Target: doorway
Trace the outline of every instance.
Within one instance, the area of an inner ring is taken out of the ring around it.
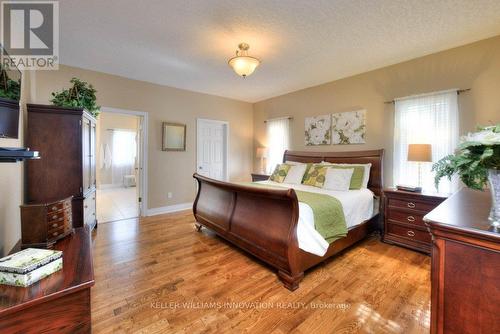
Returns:
[[[102,107],[102,111],[98,117],[97,126],[96,146],[98,154],[96,159],[97,167],[97,216],[99,223],[103,223],[140,217],[144,215],[144,204],[143,197],[145,182],[144,168],[145,144],[145,127],[147,115],[137,112]]]
[[[224,121],[201,119],[197,119],[197,172],[202,175],[219,180],[228,181],[228,157],[229,135],[229,123]]]

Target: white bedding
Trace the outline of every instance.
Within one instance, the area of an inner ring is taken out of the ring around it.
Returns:
[[[357,225],[368,219],[373,218],[375,211],[374,195],[369,189],[365,189],[344,191],[337,191],[327,190],[316,187],[300,184],[288,184],[278,183],[271,181],[262,181],[257,183],[294,189],[333,196],[341,202],[343,209],[347,226],[349,228]],[[314,216],[311,207],[305,203],[299,202],[299,219],[297,229],[297,236],[299,248],[305,251],[322,257],[326,252],[329,246],[328,242],[314,229]]]

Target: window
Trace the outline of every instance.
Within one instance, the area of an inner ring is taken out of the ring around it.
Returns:
[[[271,174],[277,164],[282,163],[284,151],[289,148],[289,119],[287,116],[286,118],[272,119],[266,121],[267,127],[268,152],[267,167],[267,172]]]
[[[407,162],[408,144],[431,144],[432,150],[432,160],[435,162],[454,151],[458,143],[458,104],[456,91],[448,91],[395,100],[394,156],[393,165],[394,184],[418,185],[418,162]],[[435,192],[434,181],[434,173],[430,171],[433,163],[421,163],[422,189]],[[449,181],[443,178],[439,186],[439,192],[447,193],[456,190],[457,184],[456,180]]]

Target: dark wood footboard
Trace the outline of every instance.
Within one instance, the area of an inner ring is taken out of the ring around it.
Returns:
[[[303,277],[303,272],[297,264],[297,258],[299,251],[296,230],[299,214],[298,201],[294,189],[270,189],[247,186],[217,181],[194,173],[194,177],[198,183],[198,192],[193,208],[194,215],[198,223],[216,232],[217,234],[269,264],[277,269],[280,277],[288,288],[293,290],[298,287],[298,282]]]

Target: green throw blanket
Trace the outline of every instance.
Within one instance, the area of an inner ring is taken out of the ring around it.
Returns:
[[[337,199],[331,196],[323,194],[319,194],[305,191],[295,190],[299,202],[305,203],[311,207],[313,212],[315,228],[318,233],[329,243],[346,236],[347,234],[347,227],[341,202]],[[279,186],[255,183],[242,183],[245,185],[272,188],[288,188],[285,186]]]

